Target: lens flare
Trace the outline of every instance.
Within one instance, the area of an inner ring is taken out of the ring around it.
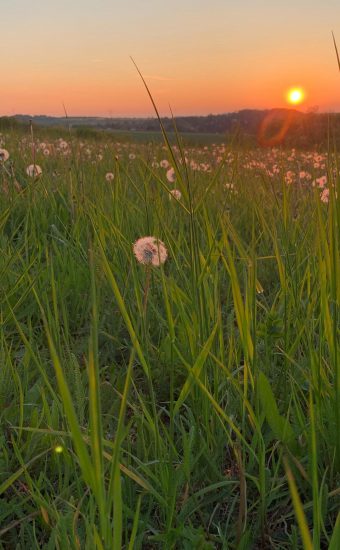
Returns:
[[[300,104],[304,100],[305,94],[302,88],[291,88],[287,93],[287,99],[288,103],[295,105]]]

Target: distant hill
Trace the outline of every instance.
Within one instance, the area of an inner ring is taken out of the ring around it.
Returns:
[[[314,113],[316,112],[305,113],[292,109],[280,109],[260,110],[246,109],[236,112],[216,115],[198,116],[183,116],[175,118],[176,127],[180,133],[193,134],[213,134],[238,137],[251,142],[258,142],[262,145],[272,146],[280,142],[290,146],[306,147],[315,146],[326,146],[330,135],[336,142],[340,144],[340,114]],[[16,115],[12,117],[3,117],[0,121],[0,125],[12,121],[26,125],[31,119],[34,124],[44,127],[56,127],[85,128],[115,132],[159,132],[159,121],[155,118],[112,118],[90,117],[56,117],[41,115],[32,117],[28,115]],[[174,122],[171,118],[165,117],[161,119],[166,132],[172,132],[174,128]]]

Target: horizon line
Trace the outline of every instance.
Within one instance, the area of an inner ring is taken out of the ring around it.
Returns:
[[[41,117],[61,119],[88,118],[111,119],[157,119],[156,114],[134,115],[130,114],[124,115],[114,115],[110,114],[106,115],[100,114],[81,114],[74,115],[68,114],[61,115],[41,113],[37,114],[23,113],[16,113],[14,114],[0,114],[0,118],[31,117],[29,118]],[[173,118],[204,117],[215,116],[220,116],[237,114],[243,111],[260,111],[264,112],[277,110],[278,111],[293,111],[298,113],[307,115],[310,114],[339,114],[340,110],[338,111],[325,110],[325,111],[316,109],[316,110],[311,109],[303,110],[291,107],[280,107],[258,108],[252,108],[247,107],[237,110],[214,113],[212,112],[205,114],[195,113],[197,114],[175,114]],[[170,115],[161,115],[161,118],[172,118]]]

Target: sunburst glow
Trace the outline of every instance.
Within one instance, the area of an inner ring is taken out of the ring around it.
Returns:
[[[295,105],[299,104],[304,100],[305,94],[302,88],[292,88],[288,91],[287,96],[287,100],[290,104],[294,104]]]

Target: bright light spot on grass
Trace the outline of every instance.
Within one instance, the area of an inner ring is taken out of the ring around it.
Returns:
[[[299,104],[304,100],[305,94],[302,88],[293,88],[288,91],[287,96],[287,101],[291,104],[295,105]]]
[[[54,449],[57,454],[58,454],[62,453],[64,449],[63,448],[61,445],[59,445],[54,448]]]

